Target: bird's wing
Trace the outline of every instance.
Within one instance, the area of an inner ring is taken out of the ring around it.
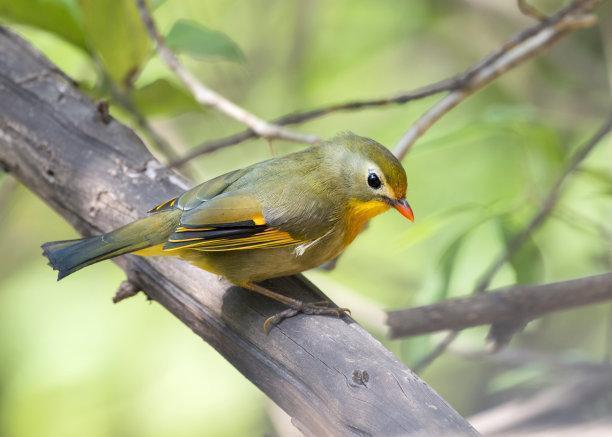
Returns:
[[[184,211],[179,225],[171,235],[163,247],[164,251],[170,251],[188,248],[208,252],[216,252],[283,247],[303,243],[301,239],[295,238],[287,232],[267,224],[259,201],[248,194],[235,192],[225,194],[207,201],[201,202],[199,206]]]
[[[184,210],[189,210],[197,207],[204,202],[210,200],[226,191],[229,187],[246,173],[247,169],[240,169],[219,176],[205,182],[187,191],[181,195],[166,201],[157,205],[147,212],[154,213],[176,208]]]

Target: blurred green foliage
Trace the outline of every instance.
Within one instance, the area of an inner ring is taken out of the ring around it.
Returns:
[[[43,241],[75,237],[75,232],[39,200],[20,187],[9,195],[0,209],[0,436],[144,436],[261,435],[271,430],[266,398],[216,353],[154,303],[148,306],[140,296],[114,307],[109,301],[123,274],[111,263],[94,266],[58,284],[37,249]],[[409,198],[418,219],[412,226],[392,212],[376,219],[330,273],[315,271],[307,274],[345,307],[355,298],[383,308],[398,308],[468,293],[494,256],[502,250],[509,237],[528,221],[574,149],[596,128],[610,106],[611,73],[603,52],[612,53],[610,18],[602,15],[602,31],[581,31],[563,41],[545,56],[520,67],[465,102],[433,127],[405,160],[409,181]],[[157,25],[191,71],[212,87],[260,116],[270,118],[289,112],[342,101],[392,94],[456,74],[531,21],[503,2],[384,1],[168,0],[154,2]],[[156,56],[132,0],[0,0],[0,19],[31,42],[95,98],[110,99],[112,115],[137,128],[118,95],[132,103],[165,138],[182,150],[243,128],[213,111],[201,109]],[[612,269],[612,142],[608,137],[569,182],[555,213],[495,278],[493,286],[561,280]],[[545,380],[546,367],[534,365],[502,370],[486,360],[472,361],[448,353],[425,372],[424,378],[465,415],[488,406],[495,392]],[[551,315],[530,325],[510,346],[599,361],[609,348],[610,304]],[[436,97],[409,104],[329,116],[299,128],[325,137],[348,129],[392,145]],[[191,166],[200,180],[271,156],[267,141],[256,140],[203,157]],[[385,343],[410,365],[429,352],[438,335]],[[486,328],[462,332],[457,347],[481,348]],[[299,150],[299,145],[274,142],[275,154]],[[353,294],[338,294],[347,287]]]
[[[202,58],[217,57],[233,61],[244,61],[244,55],[238,45],[235,43],[223,33],[211,30],[202,25],[190,20],[178,20],[170,30],[166,38],[166,43],[170,49],[177,53],[184,53],[189,54],[197,58]]]
[[[182,114],[188,112],[196,112],[200,111],[200,107],[191,95],[174,83],[165,78],[160,78],[137,89],[132,92],[134,103],[140,112],[145,116],[173,116]]]
[[[128,1],[109,2],[105,0],[79,0],[77,10],[74,15],[78,17],[80,24],[85,36],[87,47],[91,53],[92,59],[96,60],[112,80],[122,87],[129,87],[143,64],[149,57],[152,44],[141,20],[134,2]]]

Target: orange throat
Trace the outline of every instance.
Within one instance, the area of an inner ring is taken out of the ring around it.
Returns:
[[[367,222],[372,218],[388,210],[391,207],[383,201],[379,200],[362,201],[353,199],[349,202],[346,213],[346,232],[344,241],[346,245],[350,244],[361,231]]]

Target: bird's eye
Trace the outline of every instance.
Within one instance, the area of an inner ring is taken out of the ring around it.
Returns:
[[[371,188],[377,189],[381,187],[382,183],[380,179],[376,173],[369,173],[367,180],[368,184]]]

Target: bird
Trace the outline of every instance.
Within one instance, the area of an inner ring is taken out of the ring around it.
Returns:
[[[299,313],[340,317],[350,312],[347,308],[332,307],[331,302],[306,303],[269,289],[260,284],[263,280],[296,274],[316,267],[338,257],[357,236],[371,218],[393,208],[409,220],[414,221],[413,211],[406,199],[407,182],[406,173],[400,161],[384,146],[372,139],[346,132],[297,152],[273,158],[218,176],[152,208],[145,217],[105,234],[74,240],[48,242],[42,245],[43,253],[58,273],[58,280],[86,266],[129,253],[141,256],[176,256],[200,268],[228,279],[231,283],[283,303],[287,309],[266,319],[263,328],[266,333],[283,320]]]

